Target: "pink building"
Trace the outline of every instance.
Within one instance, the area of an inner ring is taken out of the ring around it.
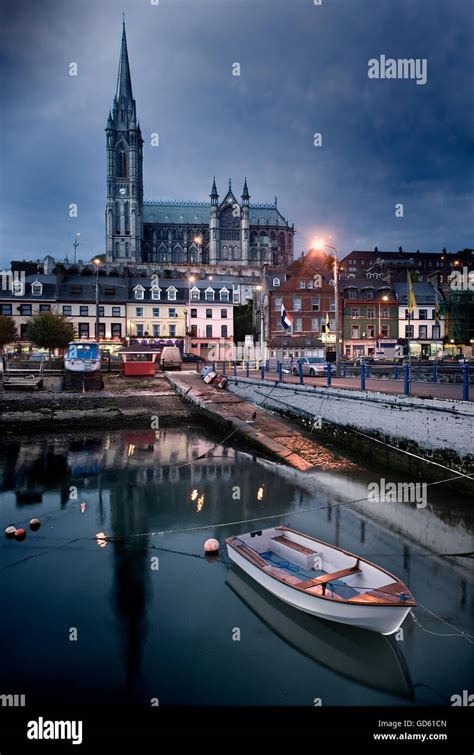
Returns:
[[[189,292],[189,307],[187,315],[187,323],[188,351],[192,352],[212,361],[231,360],[233,351],[233,320],[232,283],[219,281],[215,282],[207,280],[194,283]]]

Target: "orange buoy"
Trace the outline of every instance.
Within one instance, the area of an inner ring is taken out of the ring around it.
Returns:
[[[206,554],[217,554],[219,550],[219,542],[217,539],[211,538],[204,543],[204,549]]]
[[[40,520],[36,518],[34,518],[30,520],[29,524],[30,528],[32,531],[36,531],[40,528],[41,524]]]
[[[25,529],[21,528],[19,528],[15,530],[14,538],[19,541],[26,539],[26,533]]]
[[[12,539],[15,535],[16,531],[16,527],[12,525],[8,526],[7,526],[5,530],[5,534],[7,538]]]

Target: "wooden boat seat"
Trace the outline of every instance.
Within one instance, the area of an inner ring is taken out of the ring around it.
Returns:
[[[413,606],[416,605],[415,601],[411,598],[402,601],[400,598],[400,593],[405,593],[405,588],[402,582],[394,582],[377,589],[371,590],[353,597],[350,600],[354,602],[358,602],[376,604],[401,604],[409,606]]]
[[[361,570],[359,566],[359,559],[353,567],[351,567],[317,577],[300,583],[299,587],[302,589],[308,589],[315,586],[321,586],[346,576],[360,572]]]
[[[277,536],[272,538],[271,539],[295,550],[306,555],[316,554],[316,552],[291,540],[282,534],[281,536]]]
[[[284,582],[293,586],[300,585],[301,579],[288,573],[283,570],[267,565],[265,572],[278,579]]]
[[[261,568],[268,566],[268,563],[262,558],[252,549],[244,543],[237,543],[237,541],[234,545],[235,549],[248,558],[255,565]]]

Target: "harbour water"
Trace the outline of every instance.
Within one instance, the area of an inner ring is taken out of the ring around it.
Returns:
[[[472,634],[473,587],[472,560],[461,556],[442,558],[439,554],[471,551],[474,518],[466,500],[439,484],[429,488],[427,505],[361,502],[371,480],[398,478],[382,469],[365,468],[330,453],[317,473],[304,475],[236,448],[198,427],[175,429],[51,436],[5,441],[0,449],[0,507],[2,528],[12,523],[28,530],[25,541],[0,539],[0,592],[0,693],[25,694],[28,701],[181,705],[371,706],[450,705],[452,696],[472,687],[473,645],[459,636],[442,636],[464,631]],[[283,523],[364,556],[391,571],[407,584],[418,602],[414,615],[425,631],[409,616],[399,634],[387,637],[315,619],[287,607],[263,591],[226,558],[203,558],[203,541],[213,536],[223,543],[225,536]],[[41,529],[31,533],[27,524],[32,517],[41,519]],[[425,609],[449,622],[449,627]]]

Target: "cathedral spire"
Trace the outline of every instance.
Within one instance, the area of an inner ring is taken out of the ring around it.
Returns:
[[[247,185],[247,181],[245,176],[243,191],[242,196],[243,201],[244,200],[248,200],[250,197]]]
[[[121,48],[118,73],[117,84],[116,99],[119,100],[122,96],[130,101],[133,101],[132,87],[128,55],[126,34],[125,25],[125,18],[123,18],[123,26]]]

